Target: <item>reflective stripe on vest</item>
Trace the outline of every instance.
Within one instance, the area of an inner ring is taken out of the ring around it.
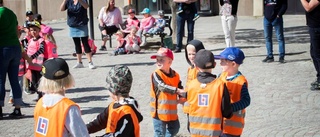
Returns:
[[[241,135],[243,131],[245,119],[244,121],[246,109],[245,111],[245,109],[235,112],[233,112],[233,116],[230,119],[226,119],[225,117],[224,122],[223,133],[227,134],[236,135]],[[240,101],[241,97],[241,90],[244,83],[246,83],[248,87],[248,85],[247,81],[243,75],[240,75],[231,81],[227,81],[226,78],[228,75],[226,72],[222,72],[219,78],[220,79],[226,82],[226,85],[228,89],[229,90],[231,103],[235,103],[234,102]]]
[[[189,112],[190,132],[192,137],[206,137],[219,136],[221,133],[222,123],[223,119],[222,118],[221,105],[224,88],[224,81],[217,79],[211,82],[206,84],[205,86],[196,79],[191,81],[189,85],[186,89],[188,92],[187,100],[189,104]]]
[[[80,107],[72,101],[70,99],[66,98],[61,99],[58,103],[53,106],[49,107],[44,107],[43,104],[43,98],[41,98],[37,103],[35,108],[34,111],[34,136],[37,137],[43,137],[47,136],[58,137],[62,137],[63,135],[68,133],[64,133],[65,125],[65,120],[69,110],[71,106],[75,106]]]
[[[193,67],[192,69],[191,65],[188,69],[187,77],[186,86],[188,86],[190,82],[194,79],[196,79],[198,71],[196,68],[197,67]],[[186,101],[183,105],[183,111],[186,115],[188,113],[189,109],[189,103],[187,102]]]
[[[122,117],[126,115],[130,114],[132,120],[134,132],[134,136],[136,137],[140,137],[140,128],[138,119],[136,114],[132,108],[130,106],[126,105],[122,105],[121,107],[115,108],[114,107],[114,102],[113,102],[109,105],[108,114],[108,120],[106,126],[106,133],[114,133],[115,136],[118,136],[119,133],[120,135],[122,131],[119,131],[129,122],[127,121],[123,121],[123,123],[120,123],[119,122]],[[122,128],[121,126],[120,129],[115,129],[121,124],[122,124]]]
[[[150,102],[151,110],[150,108],[151,115],[153,118],[157,116],[155,115],[158,115],[158,118],[163,121],[171,121],[176,120],[178,119],[177,110],[177,103],[178,105],[177,98],[178,94],[172,94],[164,92],[159,92],[157,98],[154,90],[154,86],[155,85],[151,84],[150,97],[151,95]],[[165,83],[168,85],[175,87],[178,87],[178,85],[180,81],[180,77],[178,73],[174,72],[172,72],[176,74],[175,75],[174,77],[168,77],[159,69],[158,68],[155,72],[156,74],[160,76],[160,77],[163,81]],[[151,80],[153,77],[153,73],[151,76]]]

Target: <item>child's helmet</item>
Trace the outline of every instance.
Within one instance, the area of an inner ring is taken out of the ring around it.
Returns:
[[[111,92],[116,95],[127,96],[128,96],[130,91],[133,79],[132,76],[130,69],[126,66],[122,65],[117,65],[113,67],[112,67],[108,74],[106,79],[107,85],[107,89]]]
[[[159,10],[158,13],[158,15],[163,16],[164,15],[164,11],[163,10]]]
[[[39,27],[37,28],[41,29],[41,26],[39,22],[37,21],[33,21],[31,22],[27,22],[27,24],[28,28],[33,27]]]

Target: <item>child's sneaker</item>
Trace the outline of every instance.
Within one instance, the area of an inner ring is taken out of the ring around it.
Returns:
[[[84,67],[83,64],[78,62],[75,66],[72,67],[74,68],[83,68]]]
[[[178,9],[176,13],[177,14],[179,14],[183,12],[183,10],[182,9]]]
[[[93,62],[89,62],[88,66],[89,66],[90,69],[95,69],[96,68],[93,64]]]
[[[199,14],[195,14],[194,19],[193,17],[193,21],[195,21],[200,17]]]
[[[20,108],[15,108],[11,114],[9,114],[9,117],[12,118],[19,118],[23,116],[21,113],[21,112]]]

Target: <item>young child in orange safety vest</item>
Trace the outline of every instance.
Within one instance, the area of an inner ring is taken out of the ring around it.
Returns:
[[[151,115],[153,119],[154,131],[154,136],[161,137],[173,137],[179,132],[180,126],[177,113],[177,106],[179,98],[178,95],[183,88],[181,83],[179,74],[170,67],[172,63],[174,58],[173,53],[170,49],[166,48],[160,48],[156,54],[151,56],[151,59],[156,59],[156,64],[158,68],[152,73],[151,78],[152,83],[150,92],[151,100],[150,98],[151,111]]]
[[[202,42],[198,40],[190,40],[185,48],[185,57],[187,61],[187,62],[190,66],[188,67],[187,76],[186,85],[187,85],[194,79],[196,79],[198,71],[199,70],[195,67],[194,62],[195,56],[198,51],[202,49],[205,49]],[[189,106],[188,102],[184,102],[183,107],[183,111],[187,116],[188,117],[188,110]],[[189,122],[187,126],[188,132],[189,130]],[[185,99],[182,100],[185,101]]]
[[[226,82],[227,87],[230,94],[231,104],[232,102],[233,116],[229,119],[224,119],[223,129],[223,133],[222,137],[240,137],[243,131],[244,126],[245,122],[245,112],[246,112],[245,108],[250,105],[250,96],[248,90],[248,83],[244,75],[240,72],[238,68],[239,68],[245,58],[245,56],[242,50],[236,47],[228,47],[221,52],[220,55],[215,57],[216,58],[221,60],[220,63],[223,72],[220,74],[219,79],[220,79]]]
[[[107,88],[110,96],[113,100],[104,111],[99,114],[93,121],[87,124],[87,128],[90,134],[105,129],[104,137],[140,137],[140,128],[139,123],[144,119],[140,112],[138,107],[138,103],[133,97],[129,96],[129,94],[132,84],[133,78],[130,69],[126,66],[121,65],[117,65],[112,67],[108,74],[106,80],[107,84]]]
[[[43,97],[39,99],[35,107],[34,112],[34,137],[46,137],[44,136],[58,137],[70,136],[77,137],[89,137],[87,129],[84,122],[81,117],[80,107],[74,102],[66,97],[65,96],[65,90],[70,88],[74,86],[74,77],[70,74],[68,65],[64,59],[60,58],[52,58],[44,62],[41,73],[42,77],[39,84],[39,90],[45,93]]]
[[[223,117],[228,118],[232,117],[232,110],[229,93],[225,84],[222,80],[216,78],[216,76],[212,74],[212,70],[216,64],[214,59],[214,55],[209,51],[204,49],[200,49],[196,54],[194,62],[198,70],[197,78],[193,80],[187,85],[185,89],[188,92],[181,92],[181,96],[182,95],[187,98],[187,102],[189,103],[189,111],[188,109],[189,117],[189,125],[191,137],[217,137],[221,135],[223,122]]]

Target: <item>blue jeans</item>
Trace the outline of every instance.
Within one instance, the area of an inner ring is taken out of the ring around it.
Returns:
[[[188,14],[184,12],[177,15],[177,43],[176,50],[181,50],[182,48],[182,44],[183,34],[184,36],[183,32],[184,32],[185,23],[187,20],[188,37],[187,42],[188,42],[194,39],[194,24],[195,22],[193,20],[194,16],[194,12],[193,14],[191,13]]]
[[[267,55],[269,58],[273,58],[273,50],[272,35],[272,31],[274,26],[277,38],[279,45],[279,58],[284,58],[285,54],[285,42],[283,32],[283,18],[281,17],[277,18],[272,21],[267,20],[264,16],[264,34],[266,42],[267,54]]]
[[[18,46],[10,46],[0,47],[0,106],[4,106],[5,93],[7,92],[5,90],[6,74],[8,74],[9,79],[12,91],[13,91],[13,96],[15,104],[16,105],[21,105],[22,103],[22,94],[18,79],[18,73],[21,56],[21,49],[20,45],[16,45]]]
[[[174,121],[165,122],[160,120],[160,119],[156,117],[157,118],[153,118],[154,131],[155,133],[154,132],[154,137],[173,137],[178,133],[180,128],[180,124],[178,119]]]
[[[310,43],[310,51],[311,57],[313,61],[314,66],[317,72],[317,81],[320,82],[320,28],[313,28],[309,27],[310,41],[311,45]]]

